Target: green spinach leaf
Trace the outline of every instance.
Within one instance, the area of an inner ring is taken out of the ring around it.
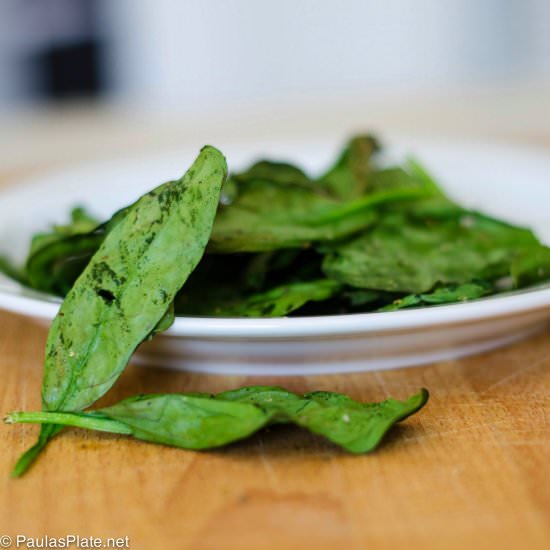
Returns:
[[[433,195],[434,190],[422,180],[399,168],[373,171],[372,167],[358,168],[351,174],[352,178],[369,172],[369,185],[357,184],[355,191],[336,192],[337,185],[328,183],[332,177],[327,175],[317,183],[307,179],[304,173],[289,165],[264,162],[254,165],[246,174],[233,176],[235,189],[232,201],[219,209],[208,250],[215,253],[260,252],[289,248],[305,248],[317,242],[334,242],[370,227],[378,220],[378,210],[384,205],[412,201]],[[349,147],[363,149],[363,139],[358,139],[358,145]]]
[[[430,292],[436,285],[461,284],[477,279],[490,281],[513,274],[517,263],[544,248],[529,230],[513,226],[476,213],[462,210],[438,219],[434,217],[418,217],[413,214],[396,212],[385,215],[373,229],[344,244],[334,248],[325,258],[323,268],[328,277],[354,287],[394,292],[420,294]]]
[[[391,426],[421,409],[428,400],[428,393],[425,389],[403,401],[388,399],[379,403],[359,403],[344,395],[330,392],[313,392],[300,396],[277,387],[253,386],[221,393],[215,396],[204,394],[168,394],[144,395],[130,398],[110,407],[87,412],[15,412],[6,417],[6,422],[51,423],[129,435],[150,442],[197,450],[219,447],[250,436],[261,428],[274,423],[293,423],[323,437],[353,453],[365,453],[375,450]]]
[[[377,139],[370,135],[353,137],[344,148],[336,162],[318,181],[335,196],[345,200],[362,196],[373,188],[373,156],[381,149]]]
[[[51,411],[84,409],[103,395],[117,379],[137,346],[152,332],[165,315],[176,293],[200,260],[208,241],[226,172],[226,163],[221,153],[212,147],[204,147],[193,165],[181,179],[168,183],[145,195],[129,208],[121,220],[109,232],[96,253],[67,295],[53,323],[48,336],[42,393],[43,409]],[[43,427],[42,440],[47,441],[58,429],[51,424]],[[29,457],[24,455],[16,466],[15,473],[20,474],[29,464]]]
[[[379,311],[394,311],[411,307],[416,307],[424,305],[433,305],[467,301],[485,296],[494,292],[494,285],[482,281],[459,284],[452,284],[435,289],[433,292],[421,294],[412,294],[396,300],[390,304],[379,309]]]
[[[205,298],[200,296],[194,296],[183,291],[178,297],[178,312],[184,315],[191,315],[225,317],[278,317],[285,316],[311,301],[324,301],[337,294],[342,285],[338,282],[327,279],[306,281],[290,283],[272,288],[262,292],[258,292],[246,295],[236,290],[219,288]]]

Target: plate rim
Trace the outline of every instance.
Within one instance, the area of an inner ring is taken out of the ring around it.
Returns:
[[[474,321],[482,321],[493,318],[511,316],[550,308],[550,287],[539,289],[524,289],[505,295],[487,297],[461,303],[439,305],[388,312],[373,312],[318,316],[262,318],[196,317],[176,317],[173,325],[161,335],[169,337],[189,337],[241,339],[246,338],[256,339],[261,338],[274,339],[287,338],[341,336],[345,334],[372,333],[387,331],[401,332],[437,325],[459,324]],[[40,300],[24,294],[23,286],[9,291],[0,283],[0,308],[20,314],[47,321],[52,321],[61,303],[56,300]]]

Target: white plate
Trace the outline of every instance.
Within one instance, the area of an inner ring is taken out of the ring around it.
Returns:
[[[415,365],[472,354],[500,346],[542,329],[550,320],[550,286],[544,285],[538,288],[465,303],[394,312],[299,318],[253,319],[179,318],[168,331],[140,347],[135,357],[136,362],[201,371],[262,375],[316,374],[383,369]],[[428,167],[451,195],[463,204],[532,228],[544,242],[550,242],[550,153],[546,151],[477,143],[435,142],[403,139],[390,147],[391,155],[399,158],[406,154],[414,154]],[[120,159],[83,166],[13,185],[0,193],[0,250],[19,262],[25,258],[30,235],[52,222],[65,220],[69,207],[85,203],[93,212],[105,217],[162,181],[178,176],[192,161],[197,151],[183,151],[148,157]],[[218,144],[236,170],[261,155],[296,161],[314,171],[322,170],[329,163],[339,144],[330,141],[311,143],[287,141],[283,143]],[[59,301],[22,287],[0,275],[0,307],[49,323],[59,307]]]

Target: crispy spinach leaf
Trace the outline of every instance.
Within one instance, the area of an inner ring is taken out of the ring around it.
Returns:
[[[88,233],[92,231],[101,223],[96,219],[82,206],[78,206],[73,208],[70,213],[70,222],[64,225],[54,224],[49,232],[43,232],[33,235],[31,241],[29,254],[31,255],[49,244],[57,241],[69,236]]]
[[[281,317],[297,310],[309,301],[324,301],[335,295],[340,289],[342,285],[338,282],[327,279],[306,281],[290,283],[272,288],[266,291],[249,294],[245,294],[241,291],[221,287],[213,289],[214,293],[205,297],[194,296],[183,291],[178,297],[178,312],[183,315],[191,315],[225,317]]]
[[[79,241],[73,237],[84,235],[92,231],[98,226],[99,222],[81,206],[72,209],[70,215],[70,222],[65,225],[53,225],[49,232],[44,232],[33,235],[30,245],[29,258],[25,267],[21,268],[17,267],[4,256],[0,256],[0,272],[25,285],[54,294],[64,295],[72,285],[74,281],[84,266],[79,264],[76,270],[76,276],[66,274],[57,262],[51,262],[46,269],[42,269],[38,274],[32,267],[28,270],[28,262],[34,255],[38,255],[40,251],[49,247],[58,250],[58,243],[68,239],[71,243],[70,248],[70,261],[75,266],[82,251],[73,243]],[[92,248],[92,253],[97,248],[95,244]],[[91,256],[90,253],[86,259],[86,264]]]
[[[428,400],[428,391],[423,389],[405,401],[398,401],[390,398],[380,403],[359,403],[344,395],[332,392],[312,392],[299,396],[281,388],[264,386],[242,388],[220,394],[215,398],[243,403],[250,403],[260,407],[272,415],[272,421],[281,423],[292,422],[326,438],[350,452],[363,453],[374,450],[391,426],[422,408]]]
[[[372,138],[359,138],[351,143],[348,150],[353,151],[352,167],[348,166],[346,152],[335,168],[317,182],[308,179],[304,173],[290,165],[265,161],[256,164],[248,172],[232,176],[234,189],[230,203],[221,207],[217,217],[208,251],[217,253],[260,252],[288,248],[303,248],[317,242],[333,242],[370,227],[376,222],[378,211],[383,205],[406,202],[434,195],[434,190],[424,180],[400,168],[395,168],[375,171],[370,164],[370,156],[365,160],[361,156],[375,147]],[[349,185],[342,180],[362,180]],[[355,187],[345,191],[350,185]]]
[[[511,276],[517,287],[521,288],[527,286],[550,280],[550,248],[542,246],[533,249],[530,254],[525,254],[514,262],[511,267]]]
[[[77,206],[72,209],[70,213],[70,223],[63,225],[54,225],[53,228],[54,232],[60,235],[71,235],[90,232],[100,224],[100,221],[82,206]]]
[[[206,147],[186,174],[181,178],[143,196],[108,234],[97,252],[65,299],[50,331],[47,344],[43,399],[46,410],[57,410],[61,408],[80,409],[92,403],[110,387],[127,362],[133,350],[163,317],[174,296],[201,258],[210,233],[221,185],[225,176],[225,159],[215,148]]]
[[[322,193],[299,186],[283,186],[260,180],[240,184],[238,196],[232,204],[220,207],[209,246],[209,251],[219,253],[252,252],[260,252],[286,248],[303,248],[316,241],[333,240],[367,227],[376,221],[376,213],[371,209],[366,209],[359,214],[337,215],[335,219],[324,221],[327,213],[336,212],[341,206],[340,202]]]
[[[291,164],[284,162],[278,162],[267,160],[261,160],[252,165],[249,169],[244,172],[239,173],[232,176],[237,183],[248,183],[258,181],[266,181],[278,185],[302,186],[308,189],[314,189],[317,187],[316,183],[312,180],[299,168]]]
[[[217,149],[204,147],[194,164],[181,179],[163,185],[140,198],[108,233],[98,250],[66,297],[48,335],[42,393],[43,409],[52,411],[84,409],[103,395],[117,379],[137,346],[152,332],[165,315],[176,293],[199,261],[207,244],[226,171],[225,159]],[[59,429],[52,425],[44,425],[41,440],[46,441]],[[15,473],[20,474],[30,464],[25,454],[15,468]]]
[[[327,281],[322,274],[320,266],[322,257],[312,250],[290,249],[257,254],[217,254],[205,255],[175,299],[175,308],[178,315],[258,317],[256,316],[283,316],[299,309],[307,302],[325,300],[337,293],[341,284]]]
[[[203,394],[168,394],[144,395],[126,399],[113,406],[88,412],[15,412],[7,417],[6,422],[51,423],[129,435],[142,440],[196,450],[219,447],[247,437],[266,425],[273,423],[293,423],[323,437],[353,453],[366,453],[375,449],[391,426],[421,409],[428,400],[428,393],[425,389],[403,401],[388,399],[379,403],[359,403],[344,395],[330,392],[313,392],[300,396],[277,387],[255,386],[224,392],[215,396]]]
[[[394,311],[411,307],[416,307],[424,305],[433,305],[467,301],[485,296],[494,292],[494,285],[482,281],[460,284],[452,284],[435,289],[433,292],[421,294],[412,294],[396,300],[390,304],[379,309],[379,311]]]
[[[72,235],[51,239],[45,242],[32,253],[26,262],[25,272],[30,286],[36,289],[56,295],[65,296],[99,247],[107,234],[102,228],[89,233]]]
[[[335,196],[345,200],[359,197],[372,190],[373,182],[373,156],[381,147],[374,136],[366,135],[352,138],[344,148],[334,165],[319,179],[320,183]]]
[[[348,309],[355,312],[360,311],[370,311],[378,309],[383,304],[388,304],[395,300],[398,295],[388,292],[378,290],[366,289],[357,289],[348,287],[342,294],[342,298],[348,302]]]
[[[92,228],[92,223],[87,227],[90,231],[84,231],[85,225],[78,224],[79,231],[54,232],[42,239],[35,237],[25,266],[25,273],[29,286],[55,295],[64,296],[71,288],[88,263],[108,234],[124,217],[132,205],[118,211],[107,221]]]
[[[431,291],[436,285],[459,284],[475,280],[492,280],[514,274],[519,263],[524,262],[526,257],[545,249],[529,230],[507,224],[477,213],[463,210],[440,218],[430,217],[419,217],[413,213],[389,213],[380,220],[376,227],[352,240],[333,249],[325,258],[323,268],[328,277],[354,287],[405,293],[423,294]]]

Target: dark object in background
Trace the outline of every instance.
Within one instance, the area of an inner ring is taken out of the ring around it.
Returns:
[[[13,36],[17,36],[8,52],[13,64],[19,67],[21,82],[17,93],[19,99],[60,100],[76,97],[94,97],[100,95],[106,86],[102,64],[104,56],[103,38],[101,31],[100,2],[96,0],[19,0],[6,13]]]
[[[103,88],[100,67],[100,46],[97,40],[88,40],[77,44],[67,44],[50,48],[36,56],[34,61],[38,77],[37,82],[38,88],[37,92],[43,97],[50,99],[61,99],[79,96],[98,96]]]

